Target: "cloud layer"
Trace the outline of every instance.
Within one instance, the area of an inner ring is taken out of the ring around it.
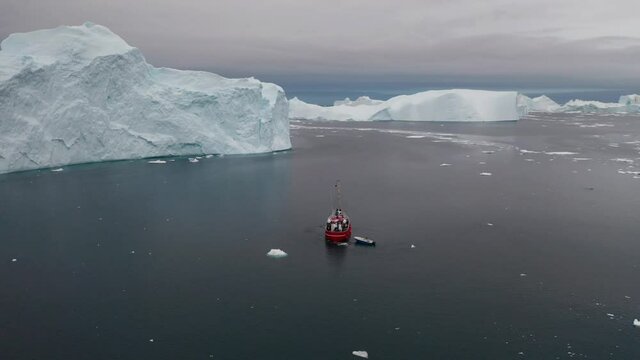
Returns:
[[[368,1],[362,0],[185,0],[181,1],[155,0],[92,0],[5,0],[0,3],[0,38],[12,33],[67,24],[79,24],[88,20],[108,26],[134,46],[141,48],[148,60],[155,65],[212,70],[227,75],[249,75],[316,80],[374,79],[378,81],[429,79],[473,79],[553,86],[563,84],[591,86],[627,87],[640,85],[640,26],[637,20],[640,13],[640,2],[633,0],[558,0],[518,1],[436,0]]]

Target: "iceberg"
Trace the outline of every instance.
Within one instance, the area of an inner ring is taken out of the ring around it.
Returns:
[[[559,109],[560,105],[545,95],[533,98],[530,98],[522,94],[518,94],[517,103],[518,111],[520,115],[525,115],[531,112],[553,112]]]
[[[148,64],[140,50],[129,45],[106,27],[90,23],[79,26],[68,26],[11,35],[0,43],[0,173],[88,162],[181,155],[266,153],[290,148],[288,104],[283,89],[274,84],[260,82],[254,78],[230,79],[208,72],[158,68]]]
[[[385,101],[379,100],[374,100],[367,96],[362,96],[355,99],[357,100],[352,100],[348,97],[343,100],[339,100],[334,102],[334,106],[347,105],[347,106],[370,105],[375,105],[383,103]]]
[[[517,92],[509,91],[495,91],[455,89],[451,90],[432,90],[409,95],[400,95],[385,101],[362,98],[354,102],[349,100],[339,101],[332,106],[322,106],[306,103],[296,98],[289,100],[289,118],[294,119],[310,120],[369,121],[381,121],[392,120],[415,121],[512,121],[520,118],[516,104]]]
[[[632,95],[624,95],[620,97],[618,103],[624,105],[640,105],[640,95],[634,94],[630,94]]]

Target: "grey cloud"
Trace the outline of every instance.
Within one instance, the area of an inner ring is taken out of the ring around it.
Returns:
[[[0,3],[0,38],[12,33],[66,24],[79,24],[88,20],[108,26],[131,44],[140,48],[151,63],[161,66],[204,69],[235,76],[253,75],[285,78],[354,80],[366,78],[389,81],[407,79],[468,79],[479,82],[497,78],[501,81],[582,84],[596,84],[602,86],[633,86],[640,83],[640,68],[636,65],[640,50],[640,31],[635,14],[640,13],[640,2],[623,0],[605,3],[595,0],[544,0],[521,2],[497,0],[479,2],[474,0],[437,1],[293,0],[214,0],[169,1],[165,0],[110,1],[64,0],[55,1],[5,0]]]

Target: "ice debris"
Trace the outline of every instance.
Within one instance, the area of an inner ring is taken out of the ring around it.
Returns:
[[[368,359],[368,353],[369,352],[360,350],[358,351],[353,351],[352,353],[354,356],[363,358]]]
[[[282,250],[280,249],[272,249],[265,255],[276,258],[286,257],[288,254]]]

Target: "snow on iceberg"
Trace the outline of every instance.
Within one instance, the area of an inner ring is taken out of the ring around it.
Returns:
[[[518,120],[519,116],[516,104],[517,93],[512,91],[491,91],[455,89],[453,90],[434,90],[408,95],[397,96],[385,101],[363,100],[359,105],[344,101],[338,102],[332,106],[322,106],[306,103],[296,98],[290,100],[290,108],[289,117],[293,119],[320,120],[343,120],[365,121],[388,120],[421,121],[507,121]]]
[[[103,26],[86,23],[81,26],[68,26],[11,35],[0,44],[0,160],[0,173],[86,162],[179,155],[262,153],[290,148],[287,100],[282,89],[277,85],[261,82],[253,78],[228,79],[212,73],[158,68],[148,64],[140,51]]]
[[[522,94],[518,94],[517,99],[517,104],[518,110],[520,115],[525,115],[531,112],[553,112],[559,109],[560,105],[545,95],[533,98],[530,98]]]

